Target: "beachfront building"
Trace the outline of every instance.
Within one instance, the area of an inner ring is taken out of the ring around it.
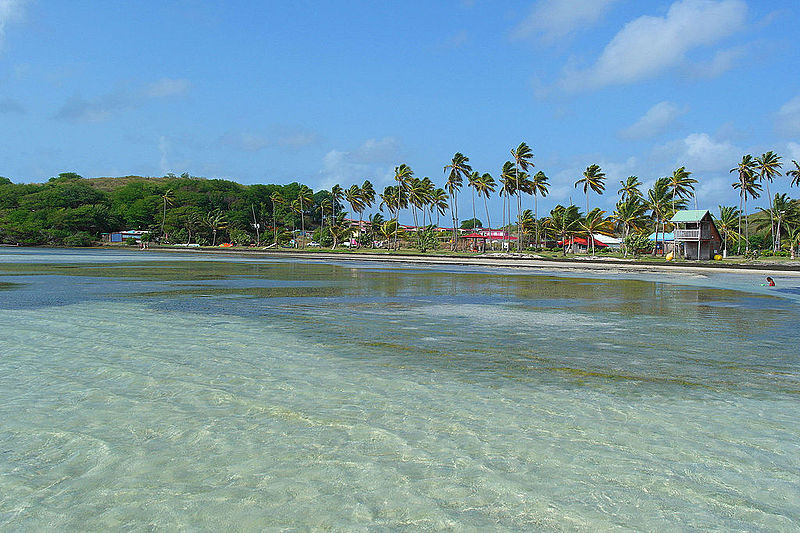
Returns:
[[[596,242],[599,242],[606,245],[610,250],[621,250],[622,244],[622,239],[615,237],[607,235],[599,234],[595,234],[594,237]]]
[[[570,237],[562,241],[558,241],[557,245],[564,247],[566,252],[577,254],[578,253],[589,253],[591,250],[591,246],[590,242],[587,238],[577,237]],[[595,235],[594,242],[594,247],[595,251],[600,249],[610,247],[601,241]]]
[[[682,245],[686,259],[712,259],[721,247],[722,241],[720,234],[709,211],[705,210],[684,210],[676,212],[670,222],[675,226],[674,233],[675,242],[680,246]]]
[[[134,239],[138,244],[142,241],[142,236],[150,232],[143,230],[121,230],[123,231],[102,234],[102,240],[106,242],[117,243],[121,243],[127,241],[127,239]]]
[[[648,238],[654,245],[657,254],[664,255],[674,250],[674,232],[668,232],[658,231],[650,234]]]

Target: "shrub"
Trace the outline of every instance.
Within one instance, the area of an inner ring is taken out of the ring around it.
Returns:
[[[94,243],[94,238],[88,232],[82,231],[64,238],[64,245],[71,247],[91,247]]]
[[[125,239],[125,244],[129,246],[135,246],[138,244],[137,240],[133,237],[129,237]]]

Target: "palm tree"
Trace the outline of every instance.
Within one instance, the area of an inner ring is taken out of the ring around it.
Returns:
[[[690,191],[694,192],[694,185],[698,181],[689,177],[692,173],[685,170],[685,167],[681,167],[676,169],[670,177],[669,175],[669,184],[672,190],[672,196],[673,212],[676,212],[675,205],[676,197],[683,199],[690,197]]]
[[[656,252],[658,243],[659,226],[662,225],[661,229],[665,231],[666,221],[670,218],[669,214],[670,204],[674,207],[685,202],[682,200],[674,202],[670,202],[669,189],[669,178],[663,177],[656,180],[652,189],[648,190],[646,202],[648,208],[651,212],[656,224],[655,231],[656,235],[655,244],[653,248],[653,256]],[[665,242],[662,239],[662,247]]]
[[[431,206],[432,200],[431,201],[435,187],[430,177],[423,177],[418,186],[420,190],[421,205],[422,215],[422,225],[426,227],[426,215],[429,207]]]
[[[184,227],[187,231],[188,235],[187,241],[187,245],[191,243],[193,229],[196,233],[197,228],[202,224],[202,218],[198,212],[194,210],[188,212],[184,220]]]
[[[472,168],[469,164],[469,158],[458,151],[453,157],[450,164],[444,166],[444,173],[449,171],[445,185],[445,189],[450,196],[450,207],[453,224],[452,250],[456,250],[458,235],[458,207],[457,196],[463,184],[463,179],[472,172]]]
[[[771,151],[769,151],[755,158],[754,170],[758,171],[759,181],[766,184],[767,194],[770,204],[769,210],[771,218],[770,232],[772,243],[773,252],[778,251],[780,240],[780,236],[775,234],[775,220],[772,218],[773,208],[772,198],[768,184],[772,183],[774,178],[781,175],[780,169],[782,168],[781,157]]]
[[[746,252],[749,252],[749,225],[747,207],[747,197],[749,196],[754,199],[760,196],[761,185],[756,182],[755,167],[755,162],[750,154],[748,154],[742,157],[742,161],[734,168],[730,170],[731,173],[736,172],[738,176],[738,180],[732,184],[732,187],[739,190],[740,200],[740,210],[744,206]],[[741,217],[740,215],[738,232],[741,234]],[[741,252],[739,247],[737,253]]]
[[[630,176],[624,181],[620,180],[621,187],[616,194],[620,194],[623,201],[629,198],[642,198],[642,194],[639,188],[642,185],[637,176]]]
[[[536,227],[536,243],[541,249],[542,245],[540,238],[538,212],[538,195],[540,194],[544,197],[546,197],[549,191],[548,186],[548,178],[543,171],[538,171],[531,180],[532,189],[532,193],[534,197],[534,216]]]
[[[398,202],[397,206],[398,229],[399,227],[399,210],[407,206],[407,186],[408,182],[413,176],[413,170],[407,164],[402,164],[395,168],[395,179],[397,182],[398,194],[397,200]],[[397,230],[395,233],[395,249],[397,246]]]
[[[800,165],[796,160],[792,160],[793,165],[794,163],[795,168],[786,172],[787,177],[792,177],[791,186],[796,186],[794,185],[800,186]]]
[[[276,246],[278,242],[278,233],[276,221],[276,216],[277,206],[285,204],[285,200],[279,191],[276,190],[271,194],[270,199],[272,203],[273,226],[275,238],[274,243]]]
[[[302,184],[298,193],[297,200],[299,203],[301,222],[301,230],[303,237],[303,247],[305,247],[305,241],[304,214],[306,210],[306,206],[310,206],[313,202],[313,190]]]
[[[516,149],[511,149],[510,152],[515,164],[515,168],[516,188],[518,204],[518,222],[521,218],[521,193],[523,190],[520,178],[520,169],[527,172],[528,168],[535,165],[532,163],[533,153],[529,146],[524,142],[521,142]],[[522,236],[521,225],[518,223],[518,249],[521,250]]]
[[[354,184],[348,189],[344,190],[344,200],[349,203],[354,213],[361,213],[364,207],[362,201],[361,189],[358,185]],[[359,225],[358,229],[359,233],[359,242],[362,233],[361,220],[359,220]]]
[[[556,235],[561,237],[562,247],[562,254],[566,256],[567,237],[574,234],[580,230],[581,217],[577,206],[571,205],[567,207],[558,204],[551,210],[550,215],[544,222]]]
[[[336,216],[336,208],[339,203],[343,198],[344,192],[340,184],[335,184],[331,189],[332,216],[335,218]]]
[[[483,196],[484,200],[485,208],[487,219],[488,228],[491,233],[491,226],[490,217],[488,209],[488,198],[490,197],[491,193],[495,191],[496,184],[492,176],[488,173],[484,173],[476,182],[475,188],[479,197]]]
[[[218,231],[227,227],[228,223],[224,213],[223,214],[218,208],[217,210],[207,213],[203,220],[204,225],[211,229],[213,237],[212,242],[212,246],[216,246],[216,239]]]
[[[589,251],[589,242],[591,245],[592,253],[593,257],[595,253],[594,236],[596,234],[606,234],[608,235],[612,233],[611,221],[605,217],[606,211],[602,210],[599,208],[592,209],[581,222],[581,226],[588,234],[587,251],[587,255]]]
[[[448,196],[446,191],[441,188],[435,188],[431,195],[431,201],[432,211],[435,211],[437,216],[437,228],[439,225],[439,216],[445,214],[448,208]]]
[[[737,229],[737,220],[740,220],[741,212],[734,206],[719,206],[720,216],[715,222],[718,229],[722,233],[723,241],[723,256],[727,258],[727,245],[729,237],[733,236],[738,240],[741,236]]]
[[[623,200],[621,200],[616,204],[615,211],[610,217],[623,227],[623,242],[624,244],[632,229],[640,230],[644,225],[647,206],[640,197],[630,194]],[[628,249],[626,243],[624,246],[624,256],[627,257]]]
[[[597,164],[592,164],[586,168],[581,179],[575,182],[574,186],[577,187],[581,184],[583,185],[583,190],[586,196],[586,211],[589,212],[588,203],[588,190],[591,189],[600,195],[603,193],[605,185],[604,186],[605,175]]]
[[[166,216],[167,207],[172,206],[174,202],[173,191],[170,187],[160,197],[163,201],[163,211],[161,227],[161,236],[163,239],[164,233],[164,228]]]
[[[472,171],[468,176],[468,187],[472,189],[472,202],[473,220],[476,220],[475,200],[476,193],[477,183],[480,179],[480,174],[476,171]]]
[[[502,186],[499,193],[503,198],[503,230],[506,226],[506,206],[508,203],[508,220],[510,225],[510,212],[511,208],[510,203],[510,198],[516,194],[515,177],[515,171],[514,164],[507,160],[503,165],[501,170],[499,179]]]
[[[329,198],[324,198],[320,200],[318,207],[318,211],[320,212],[321,220],[321,229],[325,224],[325,213],[329,212],[332,218],[333,214],[333,204]],[[329,226],[330,224],[330,216],[329,218]]]
[[[771,226],[775,231],[774,239],[777,243],[777,247],[773,247],[773,252],[777,252],[780,248],[781,236],[782,232],[787,230],[787,228],[796,225],[800,222],[800,211],[794,201],[786,194],[775,193],[774,201],[769,209],[761,209],[762,212],[769,211]],[[757,229],[760,229],[766,225],[764,220],[757,223]]]

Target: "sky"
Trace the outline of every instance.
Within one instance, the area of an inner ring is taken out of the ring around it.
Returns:
[[[474,169],[497,176],[511,149],[524,141],[533,149],[535,168],[550,177],[550,194],[539,202],[539,216],[557,203],[584,205],[584,194],[573,185],[587,166],[597,163],[607,175],[606,195],[590,197],[590,203],[612,211],[620,181],[634,174],[646,185],[684,165],[698,181],[698,207],[711,209],[739,202],[730,171],[746,153],[778,152],[786,165],[800,158],[800,2],[794,0],[598,0],[306,1],[210,1],[172,0],[125,2],[53,0],[0,0],[0,174],[16,182],[41,182],[61,172],[76,172],[85,177],[180,174],[233,180],[245,184],[302,182],[316,189],[371,181],[379,191],[392,182],[394,166],[404,163],[443,186],[443,168],[457,151],[467,155]],[[800,196],[781,176],[771,190]],[[469,193],[461,194],[460,213],[471,210]],[[494,195],[492,211],[499,213],[501,203]]]

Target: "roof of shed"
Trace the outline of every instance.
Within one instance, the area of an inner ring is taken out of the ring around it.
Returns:
[[[682,211],[677,211],[671,219],[671,222],[698,222],[704,218],[706,214],[710,214],[708,210],[680,210]]]

